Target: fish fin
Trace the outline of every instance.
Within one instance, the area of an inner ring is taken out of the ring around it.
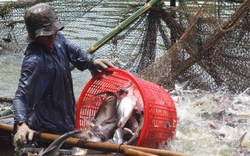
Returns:
[[[41,156],[48,156],[53,154],[54,155],[59,153],[55,151],[52,151],[56,149],[56,146],[54,146],[49,149],[43,152],[42,152]],[[39,151],[39,153],[40,153],[40,152]]]
[[[244,139],[246,134],[248,133],[246,132],[245,132],[236,143],[236,145],[241,146],[243,146],[242,143]]]
[[[44,150],[44,148],[43,148],[39,151],[38,156],[42,155],[42,154]]]

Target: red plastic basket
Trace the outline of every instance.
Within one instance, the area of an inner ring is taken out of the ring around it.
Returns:
[[[98,110],[101,102],[95,101],[92,97],[96,94],[102,92],[108,91],[112,91],[116,92],[120,89],[116,86],[121,86],[125,87],[129,85],[130,82],[133,82],[137,87],[141,95],[143,101],[144,107],[144,119],[139,138],[135,144],[137,146],[154,148],[158,148],[159,144],[169,139],[172,139],[174,135],[176,130],[177,120],[177,114],[175,106],[173,101],[169,93],[163,88],[151,82],[138,78],[127,72],[123,70],[115,68],[108,68],[107,71],[99,73],[88,82],[84,88],[78,100],[76,112],[76,129],[89,129],[89,119],[93,117]]]

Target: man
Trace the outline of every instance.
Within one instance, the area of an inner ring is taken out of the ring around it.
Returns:
[[[108,60],[98,58],[80,49],[80,48],[66,40],[64,36],[59,31],[64,28],[58,21],[54,10],[50,5],[43,3],[35,5],[26,11],[24,18],[28,34],[23,37],[25,41],[29,42],[22,65],[21,74],[18,86],[13,102],[14,110],[13,108],[16,133],[14,137],[14,144],[17,149],[22,148],[27,142],[32,140],[35,131],[59,134],[63,134],[70,131],[75,130],[75,98],[73,93],[72,76],[71,78],[70,63],[71,63],[78,69],[82,71],[88,69],[93,75],[97,74],[99,70],[104,70],[109,67],[114,67]]]

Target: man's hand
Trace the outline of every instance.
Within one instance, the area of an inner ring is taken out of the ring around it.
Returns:
[[[23,147],[27,142],[27,140],[30,141],[32,141],[34,135],[34,131],[29,128],[26,124],[27,123],[23,123],[22,125],[18,127],[18,130],[14,137],[14,144],[16,149],[19,149]]]
[[[96,59],[95,59],[93,63],[95,67],[99,70],[104,70],[110,67],[114,67],[113,68],[115,67],[112,63],[105,59],[102,59],[98,58]]]

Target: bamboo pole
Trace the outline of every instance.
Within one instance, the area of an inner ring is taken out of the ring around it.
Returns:
[[[139,154],[148,154],[148,156],[158,155],[161,156],[192,156],[187,154],[182,153],[169,151],[160,149],[155,149],[151,148],[141,147],[129,145],[124,145],[114,144],[102,142],[98,142],[86,141],[71,137],[65,141],[65,144],[76,147],[87,149],[102,151],[107,152],[111,152],[123,154],[132,155],[130,154],[139,156]],[[58,135],[47,133],[39,133],[36,135],[36,139],[44,141],[48,141],[51,142],[55,140],[61,136],[59,135]],[[13,126],[8,125],[0,123],[0,130],[4,130],[10,132],[14,131],[13,130]]]
[[[151,0],[141,8],[129,17],[119,25],[113,29],[113,30],[98,41],[87,50],[88,53],[92,54],[103,45],[109,41],[113,37],[118,34],[125,28],[134,21],[138,18],[138,17],[146,12],[156,4],[162,0]],[[69,64],[71,65],[70,67],[72,71],[75,68],[73,64]]]
[[[10,106],[9,108],[5,110],[0,112],[0,117],[6,116],[10,114],[12,114],[12,112],[13,106]],[[0,102],[3,102],[12,103],[13,99],[11,98],[0,97]]]
[[[137,11],[132,15],[129,17],[118,26],[112,31],[106,35],[101,39],[95,43],[92,47],[91,47],[86,51],[92,54],[93,53],[104,44],[109,41],[109,40],[120,32],[130,24],[141,15],[148,11],[150,8],[159,2],[161,1],[159,0],[152,0],[149,2]]]
[[[132,148],[127,148],[125,149],[123,154],[127,156],[127,155],[130,156],[157,156],[157,155],[150,153],[143,152]]]
[[[5,124],[0,123],[0,130],[3,130],[9,132],[13,132],[13,126],[12,126]]]

